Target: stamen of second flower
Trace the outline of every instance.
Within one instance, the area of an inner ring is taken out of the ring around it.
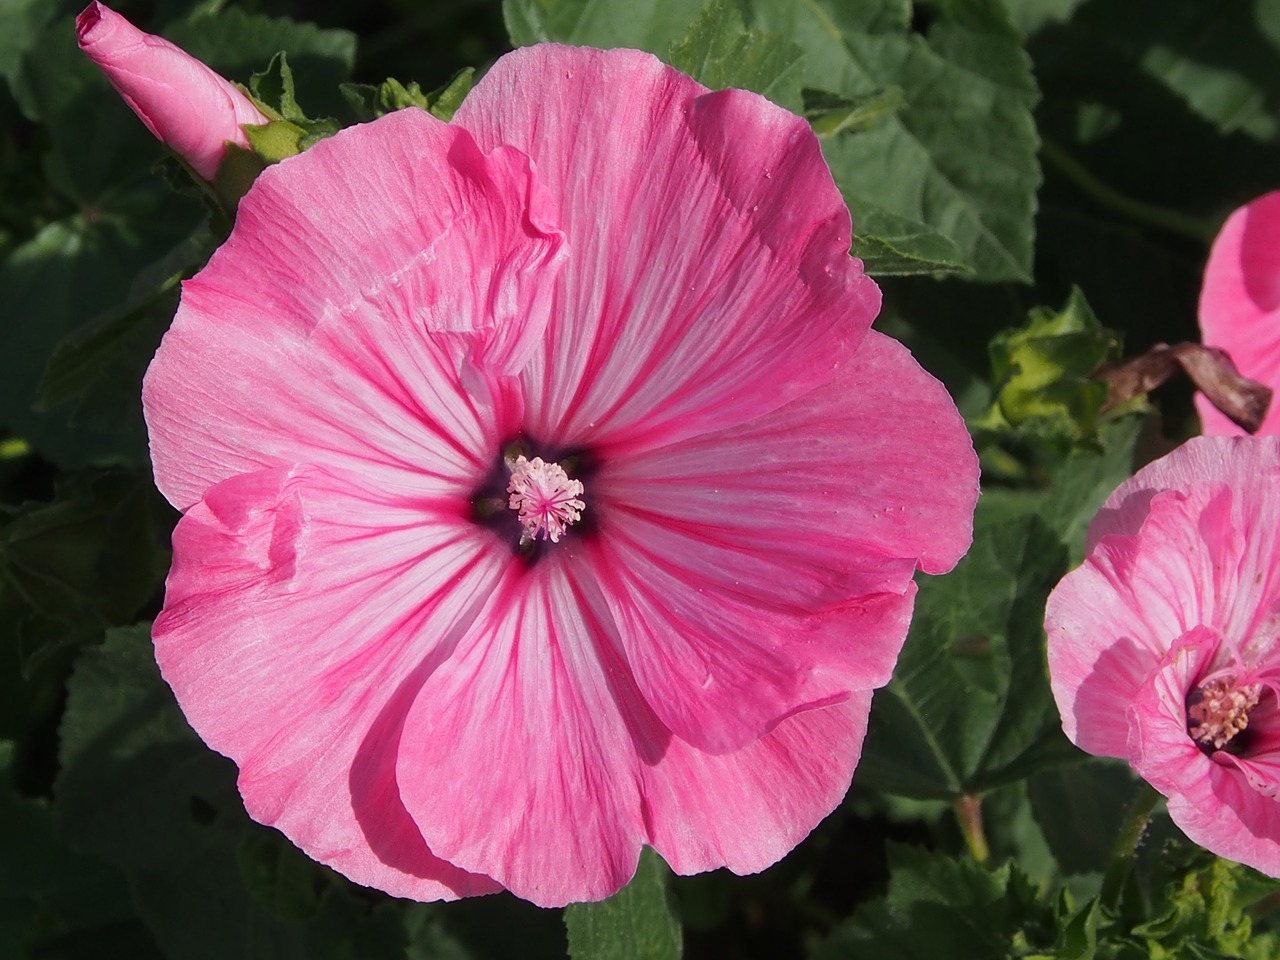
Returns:
[[[1190,736],[1203,751],[1212,752],[1223,748],[1248,727],[1250,711],[1258,704],[1262,690],[1261,684],[1239,684],[1233,675],[1224,675],[1196,687],[1187,697],[1187,729]]]

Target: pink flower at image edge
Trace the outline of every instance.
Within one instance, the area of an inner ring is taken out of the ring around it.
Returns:
[[[912,613],[915,571],[946,572],[968,548],[977,489],[977,461],[954,403],[901,345],[870,330],[880,293],[850,256],[850,217],[805,121],[745,91],[712,92],[645,53],[541,45],[501,57],[448,125],[416,109],[348,129],[265,171],[241,203],[232,235],[190,282],[143,387],[157,485],[181,511],[164,609],[152,631],[159,663],[188,719],[209,745],[236,760],[247,810],[353,880],[414,899],[452,898],[504,888],[544,906],[608,896],[628,881],[646,844],[680,873],[761,870],[787,853],[843,798],[859,756],[873,690],[888,681]]]
[[[1141,470],[1111,495],[1088,530],[1086,562],[1063,579],[1048,599],[1046,622],[1052,688],[1068,737],[1088,753],[1124,759],[1167,799],[1170,818],[1194,841],[1217,854],[1280,877],[1280,541],[1280,438],[1200,437]]]
[[[78,15],[76,25],[79,46],[100,69],[151,133],[182,157],[203,180],[213,181],[229,141],[243,148],[250,147],[241,125],[260,125],[269,121],[241,90],[196,59],[163,38],[143,32],[105,5],[93,2]]]
[[[1224,224],[1212,246],[1205,270],[1199,304],[1200,325],[1204,344],[1226,350],[1242,375],[1260,382],[1280,394],[1280,191],[1269,193],[1234,211]],[[1201,393],[1194,397],[1205,435],[1243,435],[1244,431],[1219,411]],[[1280,435],[1280,400],[1274,401],[1257,435]]]

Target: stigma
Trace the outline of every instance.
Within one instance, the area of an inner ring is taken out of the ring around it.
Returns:
[[[564,469],[557,463],[548,463],[538,456],[530,460],[521,455],[506,461],[511,475],[507,487],[509,508],[517,512],[522,531],[521,544],[527,544],[538,538],[558,543],[568,527],[579,520],[586,505],[581,497],[584,492],[583,484],[577,480],[570,479]]]

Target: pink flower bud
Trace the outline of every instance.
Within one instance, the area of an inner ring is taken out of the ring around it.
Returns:
[[[202,63],[163,38],[140,31],[119,14],[100,3],[93,2],[78,16],[76,24],[79,46],[105,73],[109,80],[152,133],[184,159],[199,176],[211,182],[225,153],[227,141],[246,148],[250,145],[240,125],[269,122],[242,91]]]

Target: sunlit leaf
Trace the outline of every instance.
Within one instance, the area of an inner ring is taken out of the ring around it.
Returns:
[[[674,915],[667,887],[669,869],[652,850],[645,849],[635,876],[628,886],[608,900],[599,903],[570,905],[565,911],[570,957],[574,960],[677,960],[683,954],[679,925]]]

